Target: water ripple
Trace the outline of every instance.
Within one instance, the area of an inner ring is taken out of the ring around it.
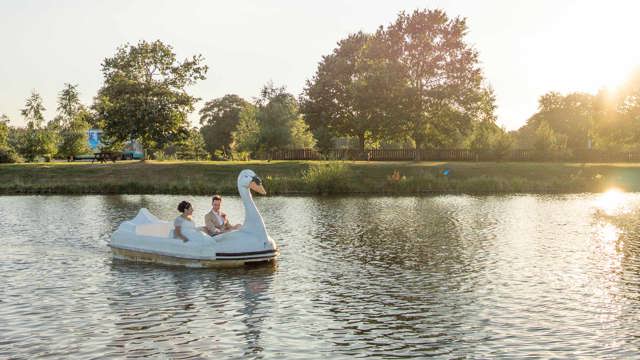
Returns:
[[[106,244],[115,227],[144,206],[165,220],[174,217],[174,205],[185,197],[171,196],[44,196],[0,197],[0,228],[4,229],[0,260],[0,358],[162,358],[181,359],[226,358],[294,359],[371,357],[376,358],[416,358],[571,357],[619,358],[637,357],[640,344],[637,328],[640,308],[640,194],[611,197],[599,195],[543,196],[467,196],[344,198],[277,197],[256,199],[271,233],[280,246],[281,258],[273,266],[223,270],[199,270],[143,265],[113,260]],[[243,218],[242,206],[238,198],[227,197],[224,206],[235,223]],[[191,197],[197,214],[203,215],[210,203],[209,197]]]

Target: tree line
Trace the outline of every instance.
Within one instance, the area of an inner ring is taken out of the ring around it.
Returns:
[[[102,129],[104,148],[118,150],[126,141],[135,140],[141,143],[149,156],[159,158],[169,156],[198,159],[248,159],[280,149],[315,148],[321,152],[338,146],[363,150],[367,148],[411,148],[418,149],[463,148],[492,153],[497,158],[505,157],[513,147],[534,149],[548,156],[568,156],[580,149],[635,149],[640,128],[640,76],[633,77],[616,93],[602,91],[595,95],[576,93],[565,95],[550,91],[539,99],[538,111],[517,131],[507,132],[496,124],[494,93],[484,77],[476,50],[464,41],[468,30],[465,18],[450,18],[442,10],[417,10],[411,13],[401,12],[394,22],[371,33],[357,32],[339,41],[332,52],[322,57],[315,72],[298,97],[271,82],[263,86],[258,97],[250,100],[231,94],[206,101],[199,111],[200,127],[190,127],[187,117],[200,99],[188,93],[187,88],[205,79],[208,69],[201,54],[179,61],[171,46],[159,41],[124,45],[102,62],[103,84],[89,107],[80,103],[77,85],[65,84],[58,97],[57,115],[49,122],[44,121],[42,99],[34,90],[21,112],[27,124],[26,128],[9,128],[7,116],[0,118],[0,161],[14,161],[21,157],[28,161],[43,157],[68,157],[87,152],[87,130],[92,127]]]

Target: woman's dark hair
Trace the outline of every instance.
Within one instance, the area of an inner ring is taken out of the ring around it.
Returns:
[[[191,208],[191,204],[187,201],[181,201],[178,206],[177,209],[180,213],[184,213],[184,211],[190,208]]]
[[[217,200],[222,201],[222,199],[220,195],[214,195],[212,198],[212,202]]]

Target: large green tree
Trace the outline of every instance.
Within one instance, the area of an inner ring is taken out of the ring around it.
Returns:
[[[400,105],[404,114],[403,126],[408,135],[412,137],[418,148],[449,146],[456,143],[472,129],[472,123],[478,120],[479,103],[487,100],[482,73],[478,63],[478,53],[463,40],[468,30],[466,20],[462,18],[449,18],[443,10],[416,10],[412,14],[400,13],[396,21],[383,32],[389,61],[398,63],[402,69],[402,80],[405,85],[404,91],[394,92],[399,98],[395,103]]]
[[[232,130],[232,143],[231,147],[234,154],[245,153],[251,155],[255,154],[259,150],[260,134],[260,126],[257,121],[257,108],[249,103],[239,114],[239,123],[233,132]],[[247,158],[247,156],[242,156],[243,158]]]
[[[297,99],[291,94],[287,93],[285,87],[274,87],[272,83],[269,83],[261,89],[261,96],[257,102],[258,107],[256,117],[260,130],[259,142],[261,150],[268,151],[279,149],[292,148],[296,145],[306,146],[311,144],[308,139],[312,137],[300,116]]]
[[[206,149],[212,156],[218,151],[222,153],[225,157],[231,154],[232,133],[237,127],[240,121],[240,115],[246,108],[253,105],[237,95],[231,94],[207,102],[200,111],[200,123],[202,126],[200,130],[206,144]]]
[[[550,92],[540,97],[539,101],[538,110],[519,131],[524,143],[535,138],[535,134],[544,122],[553,132],[554,136],[558,136],[566,138],[566,148],[573,150],[583,149],[587,148],[594,124],[594,96],[586,93],[572,93],[565,96],[556,92]]]
[[[385,60],[381,52],[384,44],[380,42],[380,34],[370,35],[359,31],[340,41],[331,54],[323,57],[313,78],[307,82],[302,99],[301,109],[312,131],[319,139],[321,148],[331,147],[331,136],[345,136],[357,138],[360,150],[364,150],[365,142],[378,140],[394,134],[397,127],[391,123],[392,110],[396,109],[387,102],[393,98],[390,93],[398,83],[399,78],[394,66]]]
[[[151,42],[141,41],[136,45],[125,45],[119,48],[114,56],[103,60],[102,69],[104,77],[104,85],[99,91],[95,108],[103,124],[105,132],[116,141],[138,139],[145,149],[161,149],[169,143],[186,138],[188,134],[187,114],[194,110],[194,104],[198,99],[188,94],[186,88],[200,80],[204,80],[208,69],[200,55],[178,61],[172,47],[159,41]]]

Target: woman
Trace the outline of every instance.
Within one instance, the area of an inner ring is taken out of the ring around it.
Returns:
[[[186,201],[182,201],[178,206],[178,210],[181,214],[174,221],[174,228],[175,226],[174,234],[176,238],[179,238],[186,242],[189,240],[182,232],[183,229],[195,229],[195,224],[192,219],[193,209],[192,205]]]

